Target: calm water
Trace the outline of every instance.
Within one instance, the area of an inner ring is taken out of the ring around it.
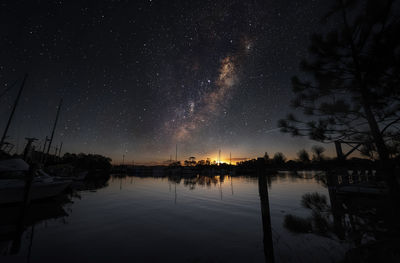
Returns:
[[[263,239],[264,232],[262,220],[259,183],[257,178],[233,177],[201,177],[189,179],[147,178],[132,177],[120,178],[113,177],[102,187],[95,190],[78,190],[69,196],[70,201],[37,203],[32,205],[27,225],[21,239],[21,245],[13,248],[13,241],[16,237],[15,231],[6,231],[11,222],[3,222],[0,242],[1,262],[62,262],[266,262]],[[332,236],[309,233],[294,233],[286,229],[283,223],[286,215],[290,214],[305,218],[310,216],[311,211],[301,205],[302,194],[316,192],[329,196],[326,186],[312,174],[292,176],[288,174],[280,174],[269,178],[268,189],[272,236],[273,246],[275,262],[336,262],[341,260],[349,246],[348,242],[340,241]],[[12,208],[8,207],[1,210],[3,214],[7,213],[12,214]]]

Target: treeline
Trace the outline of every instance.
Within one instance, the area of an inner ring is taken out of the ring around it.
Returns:
[[[236,163],[237,168],[241,171],[251,171],[256,169],[260,162],[268,169],[272,170],[334,170],[339,168],[358,169],[376,169],[377,161],[361,152],[361,156],[364,156],[365,158],[354,157],[346,160],[339,160],[336,158],[331,158],[324,155],[325,151],[325,148],[319,145],[313,145],[309,151],[302,149],[297,152],[296,158],[292,160],[288,160],[286,156],[281,152],[276,152],[271,156],[266,152],[263,157],[239,162]],[[188,159],[182,162],[179,161],[170,163],[169,166],[186,166],[199,168],[214,167],[218,166],[220,168],[228,167],[231,165],[227,163],[219,163],[214,160],[213,162],[208,158],[204,160],[196,161],[196,157],[189,157]],[[400,161],[398,154],[390,161],[395,163]]]
[[[210,166],[217,165],[217,163],[215,160],[213,161],[212,162],[210,158],[205,159],[207,160],[202,160],[196,161],[196,157],[192,156],[193,157],[189,157],[188,159],[183,161],[183,166]],[[180,161],[169,161],[168,164],[168,166],[182,166],[182,162]]]
[[[61,159],[59,160],[59,164],[68,164],[73,166],[74,168],[84,170],[91,172],[100,171],[110,171],[112,167],[111,163],[112,159],[98,154],[87,154],[81,153],[77,154],[71,153],[65,153]]]
[[[111,163],[112,159],[98,154],[89,154],[81,153],[77,154],[73,153],[66,153],[62,156],[53,155],[49,154],[44,154],[40,151],[31,150],[28,154],[17,154],[11,155],[3,153],[3,159],[16,158],[21,158],[31,164],[34,163],[38,163],[44,165],[45,167],[52,166],[57,166],[68,165],[75,170],[82,170],[90,172],[96,172],[100,171],[109,172],[112,167]]]
[[[86,179],[97,179],[101,178],[104,179],[108,178],[112,168],[111,159],[107,157],[97,154],[87,154],[81,153],[77,154],[71,153],[66,153],[61,157],[56,157],[50,158],[46,164],[44,169],[51,174],[73,176],[82,173],[86,173]]]
[[[280,152],[275,153],[271,159],[268,153],[265,153],[264,157],[261,157],[237,163],[237,165],[240,169],[249,170],[254,169],[262,163],[267,169],[274,170],[335,170],[344,168],[351,169],[357,169],[361,170],[370,169],[376,169],[378,164],[376,160],[355,157],[345,160],[340,160],[336,158],[330,158],[323,155],[324,149],[319,146],[314,146],[311,151],[311,155],[307,150],[303,149],[297,152],[297,158],[293,160],[288,160],[284,154]],[[392,160],[394,163],[400,161],[396,158]]]
[[[206,167],[212,167],[216,166],[221,167],[226,167],[230,166],[230,164],[221,162],[219,163],[216,161],[209,158],[207,158],[204,160],[202,159],[198,161],[196,161],[196,157],[189,157],[188,159],[183,161],[184,162],[178,161],[176,161],[170,162],[168,166],[173,167],[182,166],[186,166],[199,168]]]

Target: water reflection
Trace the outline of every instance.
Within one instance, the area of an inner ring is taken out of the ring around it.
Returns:
[[[62,195],[54,199],[45,201],[35,202],[25,208],[21,205],[9,205],[0,207],[0,230],[1,228],[0,237],[0,251],[2,255],[17,254],[20,252],[21,248],[22,239],[24,232],[29,232],[30,237],[29,240],[29,245],[28,262],[29,260],[30,250],[34,237],[34,229],[36,224],[51,219],[62,219],[62,223],[69,214],[64,210],[63,206],[71,201],[67,195]]]
[[[173,174],[163,177],[141,177],[115,176],[107,180],[76,183],[70,193],[59,200],[32,203],[22,219],[20,206],[0,207],[0,215],[8,215],[0,219],[1,255],[9,255],[0,259],[4,262],[24,262],[31,257],[33,262],[80,262],[84,261],[115,262],[275,262],[340,262],[345,259],[354,262],[366,261],[366,257],[375,258],[383,251],[379,246],[384,247],[391,253],[396,245],[392,240],[398,237],[395,227],[390,227],[390,214],[384,197],[376,196],[343,194],[338,176],[328,176],[322,172],[284,172],[268,175],[257,171],[253,176],[235,177],[227,175],[208,176],[200,175],[186,176]]]
[[[274,254],[272,234],[271,223],[270,209],[269,202],[267,178],[271,178],[259,173],[258,180],[258,184],[260,200],[261,208],[262,222],[263,234],[263,238],[264,250],[266,262],[274,262]]]
[[[109,178],[103,178],[94,180],[77,181],[73,183],[66,193],[50,199],[35,201],[26,206],[26,205],[22,203],[8,204],[0,206],[0,255],[16,255],[20,253],[24,235],[28,241],[28,249],[26,258],[26,262],[30,262],[32,245],[33,245],[36,225],[41,223],[45,223],[51,220],[56,220],[62,224],[67,224],[68,211],[65,206],[73,203],[72,199],[81,199],[80,191],[94,191],[107,186]]]
[[[399,227],[399,221],[396,220],[397,216],[393,212],[392,203],[388,195],[365,188],[356,192],[352,191],[352,186],[354,178],[359,183],[369,179],[368,177],[360,174],[353,175],[345,173],[340,173],[336,174],[327,174],[322,181],[329,190],[328,192],[330,204],[329,205],[327,196],[316,192],[303,194],[301,201],[303,207],[309,209],[311,213],[308,217],[301,217],[291,214],[286,215],[283,224],[285,228],[294,233],[312,233],[350,244],[350,248],[346,253],[345,258],[346,262],[376,262],[380,261],[389,262],[398,262],[400,259],[399,248],[400,250]]]

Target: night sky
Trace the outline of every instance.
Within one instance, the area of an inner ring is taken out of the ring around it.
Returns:
[[[306,0],[246,1],[169,1],[165,0],[129,1],[27,1],[9,0],[0,2],[0,93],[17,81],[17,85],[0,98],[0,127],[3,131],[20,83],[25,73],[29,75],[15,118],[10,128],[8,141],[14,143],[18,152],[24,148],[24,137],[38,137],[40,145],[46,135],[50,135],[59,99],[64,100],[53,146],[64,143],[63,152],[99,153],[113,158],[114,162],[120,162],[124,153],[126,162],[145,163],[159,163],[175,157],[175,145],[178,144],[178,158],[182,160],[190,156],[216,158],[219,148],[222,152],[222,159],[227,159],[230,151],[234,160],[259,156],[280,151],[292,159],[300,148],[309,148],[316,143],[305,138],[293,138],[277,131],[277,121],[291,110],[289,104],[292,97],[290,78],[299,72],[298,65],[301,59],[306,57],[310,34],[324,30],[319,20],[329,6],[327,2]]]

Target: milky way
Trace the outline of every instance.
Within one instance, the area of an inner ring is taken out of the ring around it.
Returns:
[[[303,147],[311,147],[312,141],[293,139],[276,131],[278,119],[287,114],[291,97],[290,77],[298,72],[298,63],[307,53],[310,34],[321,29],[317,21],[326,8],[324,3],[309,1],[98,1],[89,2],[69,1],[33,1],[5,1],[1,3],[0,26],[0,93],[14,82],[21,80],[24,73],[28,72],[29,76],[21,105],[17,110],[15,120],[11,126],[8,140],[15,145],[14,150],[22,151],[25,137],[38,137],[38,148],[50,132],[59,98],[64,100],[54,145],[63,144],[64,151],[74,152],[94,152],[110,156],[117,162],[125,155],[127,159],[143,162],[162,162],[175,155],[175,145],[179,147],[179,160],[195,155],[199,158],[214,157],[221,148],[224,158],[232,152],[233,157],[238,159],[262,155],[266,152],[282,151],[290,156]],[[6,120],[17,91],[14,87],[1,97],[0,114],[1,120]],[[0,128],[4,129],[5,121],[1,121]]]
[[[176,120],[180,118],[177,115],[173,120],[166,123],[166,128],[168,132],[172,132],[174,141],[181,143],[184,143],[191,138],[193,132],[201,132],[201,129],[210,125],[210,120],[213,118],[217,118],[224,108],[224,104],[229,103],[232,91],[232,90],[238,83],[238,65],[240,58],[240,53],[227,56],[221,60],[217,78],[214,83],[214,89],[202,95],[198,102],[190,101],[187,104],[184,115],[179,124],[175,125]],[[244,48],[249,49],[249,43]]]

